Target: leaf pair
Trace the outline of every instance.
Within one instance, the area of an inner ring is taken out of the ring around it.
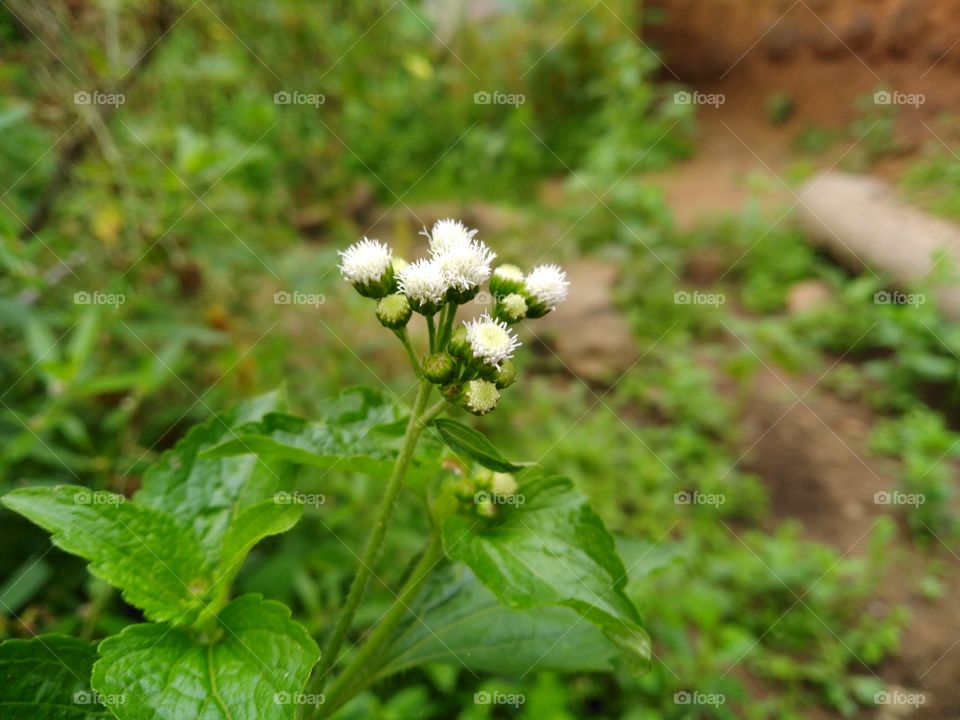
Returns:
[[[83,708],[60,692],[45,692],[13,702],[6,691],[0,703],[24,702],[26,717],[56,717],[38,708],[52,702],[64,718],[96,716],[106,704],[118,718],[293,718],[298,695],[319,655],[318,647],[283,605],[250,594],[228,603],[230,585],[250,549],[262,538],[288,530],[302,514],[301,506],[274,502],[273,496],[289,482],[291,465],[271,458],[205,456],[210,448],[237,441],[249,429],[286,408],[276,392],[242,403],[228,414],[194,428],[145,474],[143,487],[131,501],[117,495],[71,486],[19,489],[2,498],[5,504],[51,532],[54,544],[87,560],[93,573],[120,589],[128,602],[140,608],[153,623],[134,625],[102,642],[91,679],[95,702]],[[0,645],[0,673],[14,673],[31,666],[61,678],[63,688],[75,688],[61,670],[76,669],[77,680],[90,678],[89,666],[72,658],[83,650],[74,642],[38,638],[29,647],[8,643]],[[341,417],[350,417],[350,398],[345,398]],[[358,432],[353,428],[340,433],[344,442]],[[372,400],[361,393],[361,405]]]

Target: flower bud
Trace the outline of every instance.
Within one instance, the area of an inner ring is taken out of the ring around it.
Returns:
[[[495,313],[497,318],[509,324],[513,324],[525,318],[527,314],[528,309],[526,300],[519,293],[512,293],[503,297],[497,304]]]
[[[380,299],[377,304],[376,311],[377,318],[384,327],[395,330],[400,329],[406,326],[412,314],[412,310],[409,302],[406,296],[398,293],[394,293]]]
[[[454,483],[453,488],[454,495],[462,502],[472,502],[477,492],[477,487],[475,482],[467,478],[461,478]]]
[[[465,327],[461,326],[454,330],[447,345],[447,352],[453,356],[460,359],[469,359],[471,355],[470,345],[467,339],[467,332]]]
[[[518,489],[518,485],[513,475],[500,472],[495,472],[492,479],[491,490],[495,495],[509,497],[515,495]]]
[[[466,303],[473,299],[479,292],[481,286],[477,285],[463,289],[452,287],[447,290],[446,297],[447,301],[457,305],[461,305]]]
[[[496,296],[504,296],[518,292],[522,290],[524,286],[524,276],[522,270],[515,265],[509,264],[505,264],[499,266],[494,270],[489,282],[490,292]]]
[[[495,409],[501,395],[494,384],[485,380],[475,379],[466,383],[461,401],[464,408],[476,415],[484,415]]]
[[[453,357],[446,353],[435,353],[424,357],[422,364],[423,374],[426,379],[435,384],[444,384],[455,378],[456,373],[456,362]]]
[[[441,393],[445,399],[451,402],[456,402],[461,398],[463,390],[463,385],[460,383],[451,383],[441,388]]]
[[[476,513],[482,517],[489,519],[494,517],[496,514],[496,507],[492,499],[488,493],[484,492],[478,492],[474,499],[475,509]]]
[[[492,379],[498,389],[504,389],[510,386],[516,381],[518,373],[516,367],[512,361],[507,360],[503,362],[498,370],[496,370]]]

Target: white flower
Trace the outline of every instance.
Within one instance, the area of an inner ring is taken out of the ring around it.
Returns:
[[[435,261],[428,259],[421,259],[407,265],[398,275],[398,284],[400,291],[416,304],[440,304],[443,300],[447,287],[442,271]]]
[[[491,264],[496,255],[483,242],[476,240],[471,240],[464,244],[456,245],[443,252],[434,254],[434,259],[442,271],[446,283],[449,288],[460,290],[466,290],[477,287],[483,283],[491,276]]]
[[[500,398],[500,394],[496,387],[493,383],[483,380],[475,379],[467,382],[464,393],[464,402],[466,407],[470,412],[478,415],[482,415],[490,412],[495,408]]]
[[[451,219],[444,219],[436,222],[430,233],[423,232],[429,238],[430,252],[436,255],[445,253],[457,247],[465,246],[470,244],[477,232],[475,229],[468,229],[462,222]]]
[[[532,298],[538,303],[551,310],[558,304],[564,301],[567,296],[569,283],[566,279],[566,274],[558,265],[550,264],[535,267],[527,276],[525,282],[525,288]]]
[[[376,240],[370,240],[365,237],[360,241],[356,242],[345,250],[338,253],[342,258],[339,267],[343,276],[348,282],[355,283],[375,282],[382,277],[391,263],[392,257],[392,251],[387,245]]]
[[[481,318],[464,323],[466,330],[466,338],[475,357],[499,369],[500,363],[510,358],[515,350],[521,343],[505,322],[495,320],[485,313]]]

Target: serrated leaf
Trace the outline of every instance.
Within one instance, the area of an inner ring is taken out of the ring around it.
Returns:
[[[234,436],[236,428],[261,419],[268,413],[284,409],[286,404],[281,392],[273,392],[241,402],[226,413],[194,427],[170,450],[164,453],[144,475],[142,488],[134,497],[135,502],[168,512],[182,523],[192,527],[210,563],[217,563],[224,553],[223,539],[235,517],[249,506],[272,497],[281,490],[289,477],[289,469],[277,463],[263,463],[255,457],[206,458],[201,456],[201,452]]]
[[[4,496],[2,503],[52,533],[54,545],[88,560],[92,573],[122,590],[124,599],[143,610],[148,618],[159,621],[192,618],[202,605],[202,593],[211,585],[213,568],[199,551],[199,542],[190,529],[178,523],[167,513],[127,501],[121,496],[108,493],[96,493],[79,486],[20,488]]]
[[[360,436],[349,426],[336,426],[323,421],[317,422],[286,414],[270,413],[262,421],[238,427],[235,437],[205,452],[203,457],[224,458],[251,453],[264,460],[279,460],[326,469],[335,467],[343,472],[354,471],[373,474],[388,471],[393,461],[392,454],[384,450],[382,444],[372,437]]]
[[[125,703],[111,708],[119,720],[180,720],[184,718],[201,718],[205,720],[291,720],[304,698],[299,696],[319,655],[319,650],[304,628],[292,620],[288,607],[255,595],[247,595],[232,601],[217,617],[221,633],[216,641],[205,643],[188,631],[159,624],[132,625],[99,645],[100,660],[94,665],[92,685],[101,695],[124,696]]]
[[[459,563],[452,563],[437,571],[432,577],[398,631],[394,641],[384,654],[375,678],[380,678],[426,663],[447,663],[475,671],[521,676],[534,670],[564,672],[599,672],[612,670],[618,651],[602,632],[571,609],[563,606],[550,606],[533,610],[512,610],[501,605],[494,594],[480,583],[469,569]]]
[[[274,461],[278,460],[328,469],[335,467],[343,472],[354,471],[375,474],[389,471],[395,455],[372,431],[392,427],[397,417],[395,407],[381,394],[367,388],[350,388],[336,398],[326,401],[321,408],[323,420],[313,421],[282,413],[270,413],[260,420],[238,427],[233,436],[204,451],[204,458],[228,458],[233,456],[254,454],[262,460]]]
[[[517,472],[523,469],[526,465],[513,463],[503,458],[490,441],[481,433],[459,422],[447,419],[436,419],[434,423],[444,443],[454,452],[468,457],[490,469],[502,472]]]
[[[7,720],[97,720],[112,717],[106,707],[98,702],[90,687],[91,669],[97,658],[96,645],[64,635],[44,635],[28,640],[14,639],[0,643],[0,716]]]
[[[649,639],[640,626],[637,611],[625,594],[626,572],[616,551],[613,538],[568,479],[556,477],[547,477],[521,483],[516,503],[498,505],[496,518],[487,521],[452,515],[445,523],[443,534],[447,555],[468,565],[482,582],[507,606],[514,609],[528,609],[552,605],[570,607],[601,629],[620,650],[629,668],[638,673],[646,669],[650,655]]]

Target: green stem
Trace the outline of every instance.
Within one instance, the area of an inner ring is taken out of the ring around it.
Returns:
[[[444,349],[449,341],[452,334],[452,329],[457,313],[457,306],[453,304],[450,304],[448,313],[444,320],[439,337],[440,342],[438,350]]]
[[[322,656],[311,682],[311,693],[320,694],[325,684],[326,676],[334,665],[366,588],[380,549],[407,470],[412,459],[414,449],[424,426],[425,418],[424,411],[433,386],[427,381],[422,381],[410,416],[401,450],[387,484],[386,491],[380,506],[376,522],[364,550],[346,600],[333,632],[325,646]]]
[[[443,553],[439,533],[433,531],[429,542],[416,565],[388,611],[379,621],[376,628],[335,681],[326,695],[323,705],[319,707],[319,717],[328,717],[355,694],[377,667],[376,662],[378,654],[386,643],[392,639],[397,626],[409,610],[424,583],[438,563]]]
[[[435,341],[436,331],[434,319],[434,315],[428,315],[426,318],[428,330],[429,342],[429,349],[432,354],[435,350]]]
[[[415,351],[410,340],[409,335],[405,327],[393,331],[403,344],[406,350],[412,366],[416,373],[417,377],[422,377],[422,370]]]

